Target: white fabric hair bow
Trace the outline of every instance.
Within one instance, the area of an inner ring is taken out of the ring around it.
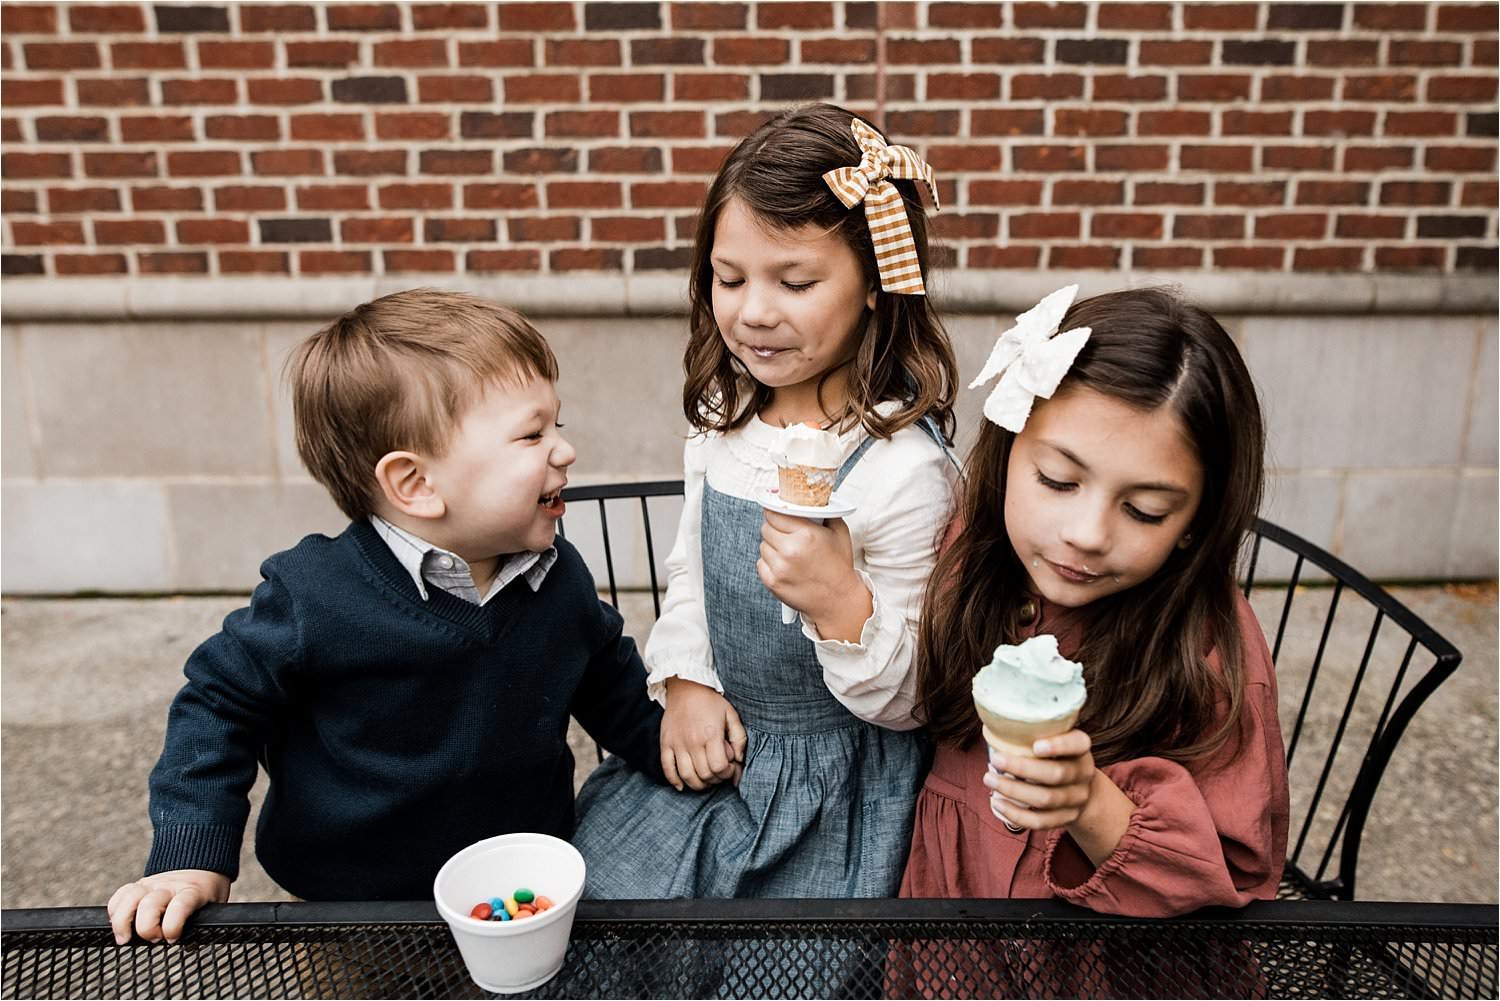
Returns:
[[[1079,327],[1057,334],[1061,321],[1077,293],[1078,285],[1074,284],[1051,293],[1032,308],[1017,317],[1015,325],[1001,335],[984,367],[968,388],[974,389],[1000,374],[1000,380],[985,402],[982,413],[990,421],[1017,434],[1021,432],[1037,397],[1050,398],[1090,335],[1091,327]]]

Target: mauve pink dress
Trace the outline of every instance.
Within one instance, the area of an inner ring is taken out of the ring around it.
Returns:
[[[917,803],[914,834],[900,891],[902,897],[1061,898],[1103,913],[1162,918],[1212,905],[1233,906],[1275,897],[1285,861],[1289,815],[1288,789],[1274,668],[1260,627],[1247,601],[1237,595],[1239,624],[1244,638],[1247,689],[1239,717],[1239,741],[1231,740],[1213,756],[1186,765],[1156,757],[1143,757],[1104,767],[1105,772],[1137,805],[1116,851],[1096,869],[1063,831],[1011,833],[989,808],[989,789],[982,784],[987,762],[985,746],[979,741],[963,750],[940,746]],[[1067,610],[1043,602],[1025,634],[1055,633],[1065,654],[1076,647],[1088,610]],[[1208,654],[1211,665],[1219,663],[1216,649]]]

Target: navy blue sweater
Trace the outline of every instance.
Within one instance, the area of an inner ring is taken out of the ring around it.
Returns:
[[[268,874],[293,895],[315,900],[428,898],[436,871],[451,854],[474,841],[507,832],[534,831],[570,838],[573,826],[573,757],[564,739],[570,714],[610,752],[660,780],[660,709],[646,697],[644,668],[617,612],[599,600],[590,574],[575,548],[558,538],[558,558],[536,593],[519,577],[481,608],[433,587],[427,600],[370,525],[361,520],[334,539],[316,534],[265,561],[249,607],[229,614],[220,632],[198,647],[186,664],[187,683],[171,705],[164,751],[150,778],[150,810],[155,832],[146,873],[196,867],[236,876],[251,787],[260,762],[271,779],[256,831],[256,854]]]

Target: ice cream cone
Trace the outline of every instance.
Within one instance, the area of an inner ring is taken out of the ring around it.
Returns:
[[[784,503],[809,507],[828,507],[843,455],[843,447],[837,434],[823,429],[814,421],[782,427],[768,450],[778,469],[778,495]]]
[[[987,744],[999,754],[1016,757],[1035,757],[1032,747],[1035,741],[1072,730],[1078,714],[1074,712],[1054,719],[1039,721],[1026,721],[1005,719],[975,704],[982,723],[982,734]]]
[[[787,503],[813,507],[824,507],[828,505],[837,475],[837,468],[823,468],[800,465],[778,466],[778,496]]]

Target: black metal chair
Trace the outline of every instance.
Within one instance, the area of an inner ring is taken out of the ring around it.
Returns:
[[[1261,586],[1254,600],[1276,664],[1293,807],[1288,859],[1280,896],[1355,900],[1356,873],[1364,827],[1381,779],[1403,733],[1422,704],[1457,667],[1462,655],[1449,641],[1391,594],[1340,559],[1281,527],[1259,518],[1249,539],[1242,590],[1250,597],[1259,570],[1269,565],[1274,587]],[[1287,642],[1292,635],[1316,636],[1316,643],[1296,649]],[[1306,586],[1307,578],[1327,586]]]
[[[1292,798],[1292,817],[1287,867],[1279,896],[1352,900],[1364,825],[1381,779],[1401,737],[1419,707],[1458,666],[1462,655],[1445,638],[1388,592],[1339,559],[1281,527],[1259,518],[1246,542],[1244,591],[1256,607],[1277,667]],[[651,506],[682,495],[681,480],[571,487],[563,495],[569,504],[594,501],[598,533],[576,542],[598,569],[601,557],[610,600],[618,609],[622,592],[649,590],[655,618],[664,586],[659,578]],[[637,552],[625,567],[619,552],[626,532],[634,550],[644,538],[644,568]],[[676,524],[658,509],[656,523]],[[1311,645],[1298,645],[1299,637],[1317,637]]]

